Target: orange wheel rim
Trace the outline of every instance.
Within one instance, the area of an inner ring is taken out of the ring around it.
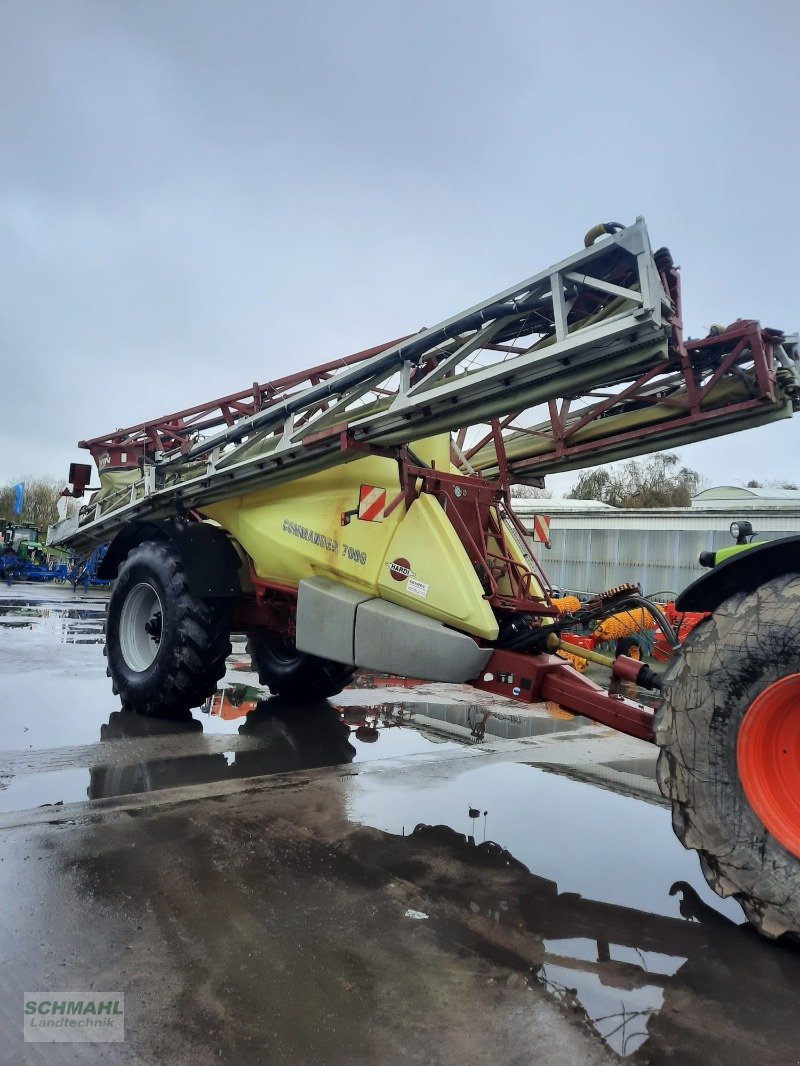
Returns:
[[[741,726],[737,743],[737,756],[739,777],[750,805],[764,826],[779,843],[796,857],[800,858],[800,674],[792,674],[770,685],[756,698],[747,711]]]
[[[639,645],[635,643],[631,648],[628,653],[629,657],[637,661],[641,661],[641,650]]]

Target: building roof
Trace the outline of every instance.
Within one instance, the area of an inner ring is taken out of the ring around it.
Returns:
[[[767,487],[754,487],[723,485],[706,489],[695,495],[692,499],[692,506],[708,507],[718,505],[724,505],[730,501],[750,501],[754,504],[758,503],[762,504],[780,506],[792,505],[797,506],[800,502],[800,489],[787,489]]]
[[[525,498],[512,496],[513,509],[519,515],[548,514],[581,511],[617,511],[618,509],[609,504],[595,500],[582,500],[567,498]]]

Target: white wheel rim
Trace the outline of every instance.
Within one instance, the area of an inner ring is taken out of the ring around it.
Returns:
[[[146,628],[159,615],[163,621],[162,605],[157,592],[150,584],[143,582],[136,585],[125,599],[120,616],[119,633],[120,649],[124,660],[129,669],[135,672],[145,672],[155,660],[160,646],[160,633],[154,635]]]

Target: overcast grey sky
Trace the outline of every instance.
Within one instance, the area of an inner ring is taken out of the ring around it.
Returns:
[[[597,221],[647,219],[654,246],[667,244],[682,267],[687,332],[699,336],[708,324],[752,316],[787,331],[800,327],[798,247],[800,150],[800,0],[547,3],[425,0],[311,2],[2,0],[0,4],[0,341],[3,358],[0,481],[35,472],[63,477],[69,461],[84,458],[74,442],[429,325],[577,250],[584,232]],[[799,418],[789,423],[682,449],[682,457],[715,483],[798,475]],[[562,474],[549,482],[557,491],[573,479]]]

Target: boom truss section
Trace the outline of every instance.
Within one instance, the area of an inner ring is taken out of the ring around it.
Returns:
[[[630,226],[598,226],[587,241],[604,231],[605,237],[551,267],[441,323],[399,340],[124,430],[80,443],[91,451],[101,475],[102,490],[79,513],[51,528],[50,540],[83,549],[108,539],[130,518],[164,516],[314,473],[373,451],[395,456],[419,439],[441,431],[453,433],[453,464],[463,472],[501,481],[539,483],[546,473],[593,465],[738,430],[788,416],[800,405],[797,340],[748,320],[715,329],[704,340],[683,342],[679,275],[666,248],[653,254],[643,219]]]

